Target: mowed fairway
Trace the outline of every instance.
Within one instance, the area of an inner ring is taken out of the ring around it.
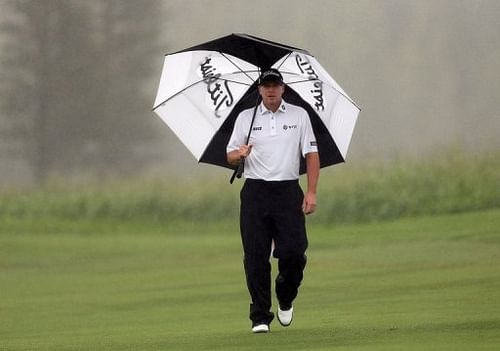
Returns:
[[[310,246],[304,283],[296,304],[295,320],[290,328],[284,328],[274,321],[270,335],[251,335],[248,318],[248,298],[245,286],[237,222],[217,225],[200,223],[166,226],[131,223],[0,223],[0,350],[497,350],[500,344],[500,209],[482,212],[401,220],[385,223],[325,227],[311,223],[309,229]]]

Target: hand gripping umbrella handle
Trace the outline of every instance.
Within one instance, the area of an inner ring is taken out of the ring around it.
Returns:
[[[244,171],[245,163],[245,158],[241,156],[240,163],[238,164],[238,168],[234,171],[232,176],[230,179],[230,184],[232,184],[236,176],[239,180],[241,178]],[[254,123],[256,113],[259,102],[259,97],[260,97],[257,93],[257,100],[255,105],[251,122],[246,141],[247,146],[248,145],[252,128]]]

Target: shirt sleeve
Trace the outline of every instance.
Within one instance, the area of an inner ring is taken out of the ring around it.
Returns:
[[[301,148],[302,156],[305,157],[309,153],[318,152],[317,143],[316,139],[309,116],[304,110],[303,119],[303,125],[301,139]]]
[[[226,147],[226,152],[228,153],[235,150],[238,150],[240,146],[244,144],[245,142],[245,135],[243,131],[243,121],[243,117],[241,113],[236,119],[232,134]]]

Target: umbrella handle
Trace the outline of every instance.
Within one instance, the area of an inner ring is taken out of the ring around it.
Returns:
[[[232,184],[234,181],[235,177],[239,179],[241,178],[244,170],[245,157],[241,157],[240,162],[238,165],[238,168],[234,170],[233,174],[230,180],[230,184]]]
[[[242,157],[238,166],[236,174],[236,176],[239,180],[241,178],[244,171],[245,162],[245,158],[243,157]]]

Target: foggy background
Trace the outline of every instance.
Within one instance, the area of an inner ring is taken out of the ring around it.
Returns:
[[[165,54],[232,33],[246,33],[306,49],[315,56],[356,103],[362,108],[348,154],[348,163],[358,164],[408,157],[425,157],[450,146],[465,152],[476,153],[500,149],[500,114],[498,107],[500,92],[500,0],[484,0],[366,0],[362,1],[292,0],[272,1],[198,0],[88,0],[0,0],[0,184],[40,184],[53,177],[69,179],[98,179],[148,175],[179,176],[230,175],[229,171],[206,165],[200,166],[180,142],[151,110],[159,80]]]

